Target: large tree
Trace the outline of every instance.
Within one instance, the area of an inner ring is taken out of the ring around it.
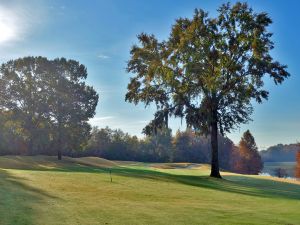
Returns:
[[[47,68],[49,68],[49,63],[45,58],[39,57],[26,57],[15,60],[11,60],[6,63],[2,64],[0,71],[1,78],[0,81],[0,109],[2,113],[9,112],[10,118],[6,118],[14,121],[15,123],[19,122],[23,130],[22,134],[27,143],[27,150],[29,154],[34,154],[38,145],[37,143],[41,136],[41,126],[47,113],[47,101],[45,93],[45,87],[44,82],[48,74]]]
[[[172,116],[184,118],[188,126],[192,127],[197,130],[210,135],[212,155],[211,162],[211,176],[221,178],[219,171],[218,146],[218,133],[224,134],[235,128],[240,124],[248,122],[253,109],[251,100],[253,99],[260,103],[268,97],[268,91],[264,89],[264,76],[269,75],[277,85],[281,83],[289,76],[285,66],[274,60],[269,51],[275,47],[271,39],[272,34],[267,29],[272,22],[266,12],[258,13],[254,12],[247,4],[238,2],[232,6],[228,3],[221,6],[218,10],[218,17],[210,18],[207,13],[200,9],[196,9],[193,18],[179,18],[173,26],[169,38],[160,42],[155,36],[143,33],[138,35],[139,45],[134,45],[131,50],[131,57],[127,66],[127,71],[136,75],[131,78],[126,96],[127,101],[135,103],[143,102],[147,106],[154,102],[157,108],[154,118],[148,125],[146,130],[150,131],[162,126],[167,125],[168,117]]]
[[[47,85],[49,88],[47,89],[49,108],[49,117],[55,131],[53,137],[56,142],[56,146],[59,160],[61,159],[62,151],[65,150],[69,150],[77,146],[78,147],[82,142],[86,141],[91,129],[90,125],[88,124],[88,120],[94,116],[98,100],[98,95],[94,89],[86,84],[85,80],[87,77],[87,70],[85,66],[74,60],[66,60],[64,57],[59,59],[55,59],[51,61],[51,75],[47,80]]]
[[[93,117],[98,100],[98,96],[94,89],[86,84],[87,71],[85,66],[74,60],[67,60],[63,58],[50,60],[44,57],[26,57],[10,61],[1,65],[0,74],[0,109],[2,112],[10,112],[12,119],[20,121],[23,132],[27,140],[27,144],[29,153],[34,154],[36,149],[45,147],[46,143],[51,142],[50,148],[57,148],[58,159],[61,159],[61,154],[62,150],[79,148],[82,143],[89,136],[90,127],[87,122],[89,118]]]

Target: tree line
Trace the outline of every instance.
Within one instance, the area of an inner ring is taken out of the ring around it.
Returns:
[[[296,160],[296,156],[297,152],[299,149],[299,144],[295,143],[296,144],[278,144],[270,147],[265,150],[263,150],[260,152],[263,160],[265,162],[295,162]]]
[[[177,131],[173,137],[170,129],[159,129],[156,134],[147,135],[145,138],[138,138],[122,131],[118,129],[114,130],[107,127],[101,129],[94,127],[92,131],[91,136],[84,151],[76,152],[72,155],[81,156],[97,156],[112,160],[138,161],[147,162],[180,162],[203,163],[209,164],[211,156],[210,136],[200,135],[191,129],[183,131]],[[237,147],[230,139],[219,134],[219,143],[220,167],[225,170],[241,173],[250,174],[257,174],[262,171],[263,165],[254,139],[250,131],[246,131]]]
[[[64,63],[68,69],[73,65],[73,69],[81,67],[81,71],[85,71],[84,67],[77,62],[60,59],[50,60],[40,57],[27,57],[22,59],[11,61],[1,66],[1,86],[7,88],[5,92],[7,99],[1,102],[0,125],[0,154],[31,155],[43,154],[48,155],[58,155],[60,160],[62,154],[73,157],[95,156],[113,160],[140,161],[145,162],[177,162],[210,163],[211,155],[210,137],[199,133],[189,127],[184,131],[177,131],[173,137],[170,128],[162,128],[153,133],[148,133],[144,128],[145,138],[139,138],[117,129],[90,127],[86,120],[93,114],[86,112],[87,109],[93,111],[97,103],[98,96],[94,90],[82,81],[78,84],[82,89],[73,89],[77,81],[69,81],[70,77],[60,76],[54,77],[40,69],[41,63],[58,64]],[[220,167],[226,170],[249,174],[258,174],[262,169],[262,165],[253,136],[247,130],[237,147],[229,138],[219,135],[218,140],[220,159]],[[60,126],[57,118],[64,118],[63,122]],[[84,97],[81,102],[77,99],[80,94]],[[78,104],[83,104],[85,108],[79,108]],[[58,82],[66,82],[61,87]],[[59,111],[58,106],[66,108]],[[8,99],[8,94],[12,95]],[[76,94],[75,98],[71,97]]]

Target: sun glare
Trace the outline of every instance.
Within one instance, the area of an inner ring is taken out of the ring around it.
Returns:
[[[18,37],[17,21],[16,16],[13,12],[5,8],[0,6],[0,44],[9,42],[10,41],[16,40]]]

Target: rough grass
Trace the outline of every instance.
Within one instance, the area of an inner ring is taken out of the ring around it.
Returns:
[[[209,167],[205,165],[185,164],[151,164],[124,162],[113,162],[106,160],[92,157],[75,159],[65,157],[60,163],[53,157],[38,156],[33,157],[23,157],[9,156],[0,158],[0,225],[28,225],[32,224],[41,225],[75,225],[120,224],[124,225],[145,224],[256,224],[300,224],[300,182],[256,176],[245,176],[227,173],[222,174],[225,179],[221,180],[208,177]],[[113,183],[110,182],[109,171],[112,171]]]

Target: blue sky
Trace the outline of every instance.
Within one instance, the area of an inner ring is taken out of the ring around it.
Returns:
[[[141,136],[141,130],[153,116],[154,108],[145,109],[143,105],[135,106],[123,100],[130,75],[125,72],[126,62],[129,58],[130,47],[137,41],[136,35],[142,32],[153,33],[161,40],[167,38],[171,27],[177,17],[191,17],[195,8],[201,8],[209,12],[212,16],[216,14],[216,8],[225,1],[201,0],[195,1],[155,0],[149,1],[143,0],[88,0],[58,0],[28,0],[24,1],[0,0],[0,62],[4,62],[10,59],[31,55],[42,55],[50,58],[63,57],[77,60],[87,66],[89,75],[87,82],[95,87],[100,95],[96,116],[91,121],[92,125],[102,127],[109,126],[113,128],[118,128],[135,135]],[[300,63],[300,44],[299,40],[300,30],[300,2],[296,0],[278,1],[280,0],[266,1],[247,1],[257,11],[265,11],[269,13],[274,22],[270,29],[274,34],[275,49],[272,53],[274,58],[287,65],[291,76],[282,86],[275,86],[270,80],[266,79],[266,87],[271,91],[269,100],[260,105],[254,104],[255,110],[250,123],[242,126],[237,130],[227,135],[237,144],[243,132],[248,128],[252,132],[260,149],[279,143],[285,144],[300,141],[300,78],[298,74]],[[171,127],[174,131],[185,128],[180,120],[171,120]]]

